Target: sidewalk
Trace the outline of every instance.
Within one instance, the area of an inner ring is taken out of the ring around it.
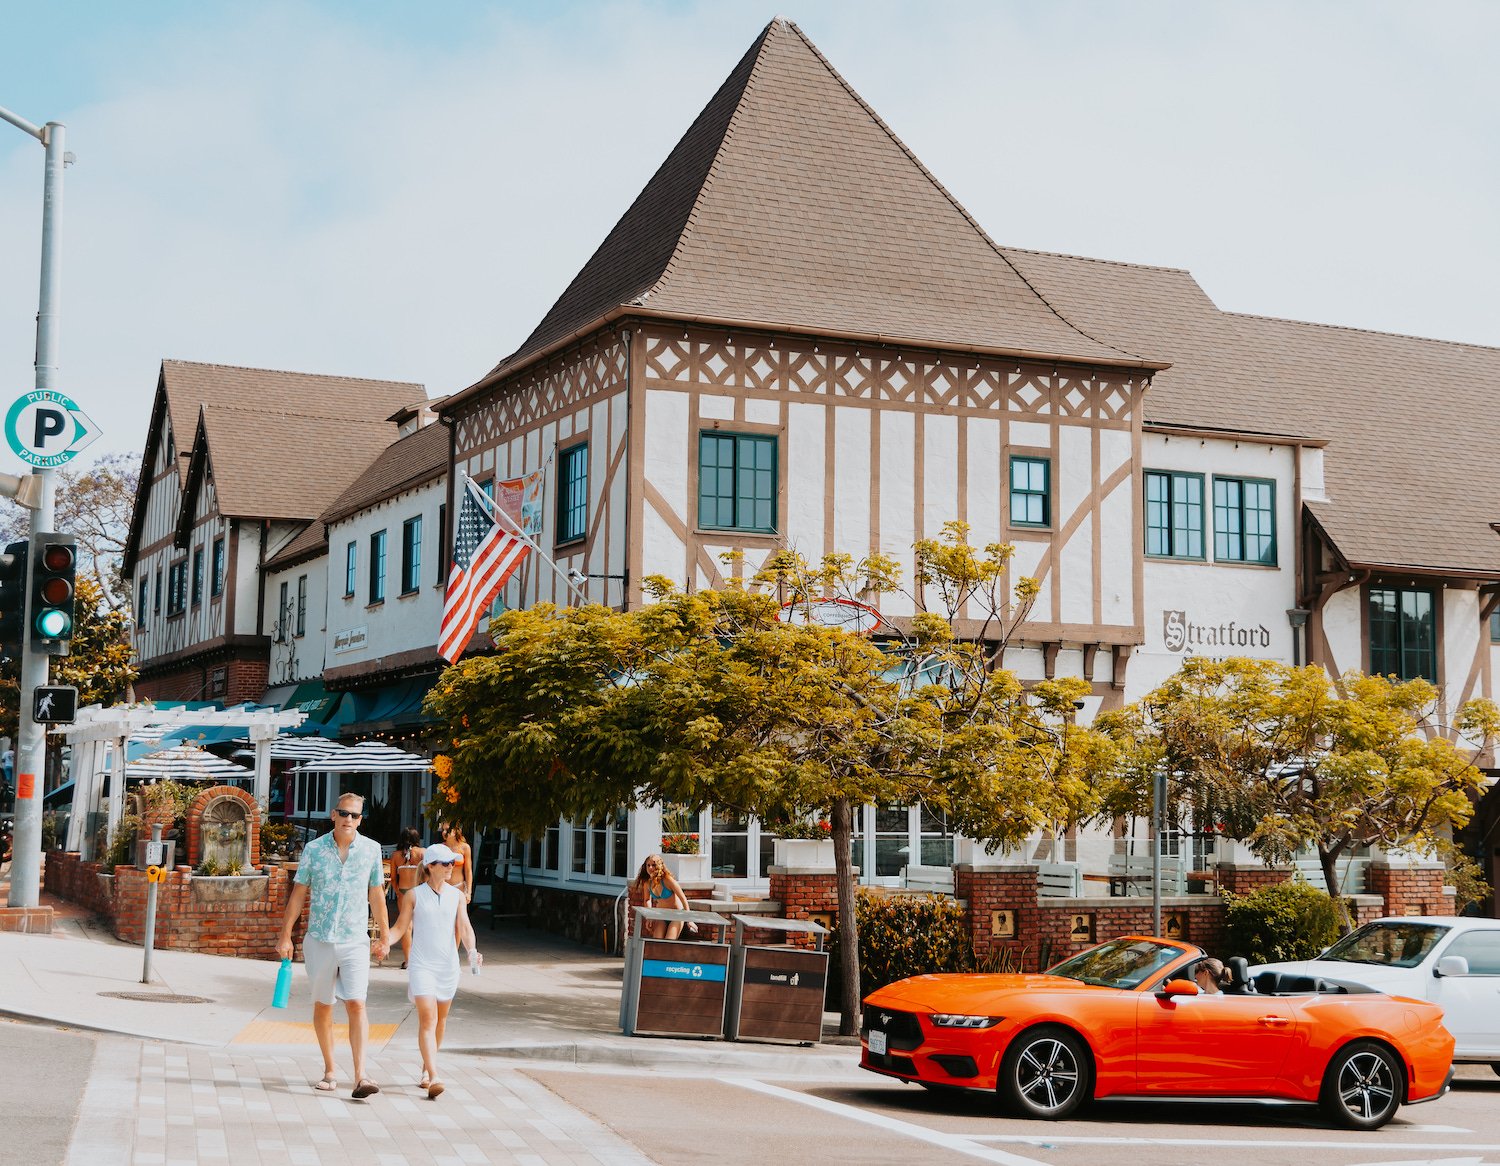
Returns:
[[[42,903],[57,910],[52,935],[0,934],[0,1015],[89,1030],[218,1049],[283,1049],[314,1044],[306,979],[298,968],[290,1008],[269,1008],[277,967],[271,962],[162,950],[153,951],[151,984],[142,984],[143,949],[119,942],[87,913],[43,893]],[[464,973],[448,1026],[445,1051],[512,1060],[791,1076],[839,1076],[854,1069],[859,1055],[852,1042],[833,1036],[838,1017],[825,1013],[825,1044],[811,1047],[624,1036],[617,1025],[623,961],[555,936],[510,925],[489,931],[481,920],[477,933],[486,964],[478,977]],[[370,973],[371,1052],[416,1050],[416,1023],[398,953]]]

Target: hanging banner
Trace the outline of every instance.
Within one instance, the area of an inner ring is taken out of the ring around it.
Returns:
[[[527,537],[539,540],[543,524],[542,502],[546,470],[545,466],[522,477],[498,482],[494,500],[518,525]]]

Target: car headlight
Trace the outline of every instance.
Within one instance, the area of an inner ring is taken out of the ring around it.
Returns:
[[[996,1016],[957,1014],[933,1014],[929,1017],[934,1027],[980,1029],[993,1027],[1003,1021],[1004,1017]]]

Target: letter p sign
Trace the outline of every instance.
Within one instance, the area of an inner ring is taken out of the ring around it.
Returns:
[[[58,408],[40,407],[34,410],[35,421],[33,447],[39,449],[45,449],[50,438],[60,435],[64,432],[67,414]]]
[[[49,389],[30,392],[14,401],[6,413],[4,424],[6,439],[11,449],[25,462],[35,467],[50,468],[64,464],[99,436],[100,430],[68,396]]]

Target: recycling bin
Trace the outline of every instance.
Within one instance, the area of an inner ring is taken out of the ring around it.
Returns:
[[[817,1045],[821,1041],[828,959],[824,944],[826,929],[816,922],[735,914],[734,940],[730,955],[727,1031],[730,1039]],[[809,934],[816,937],[814,949],[784,945],[754,946],[743,942],[746,928],[787,934]]]
[[[718,942],[657,939],[633,933],[627,943],[619,1023],[625,1035],[646,1035],[723,1038],[730,949],[725,941],[731,921],[711,912],[639,907],[635,913],[639,921],[695,922],[699,929],[717,928]]]

